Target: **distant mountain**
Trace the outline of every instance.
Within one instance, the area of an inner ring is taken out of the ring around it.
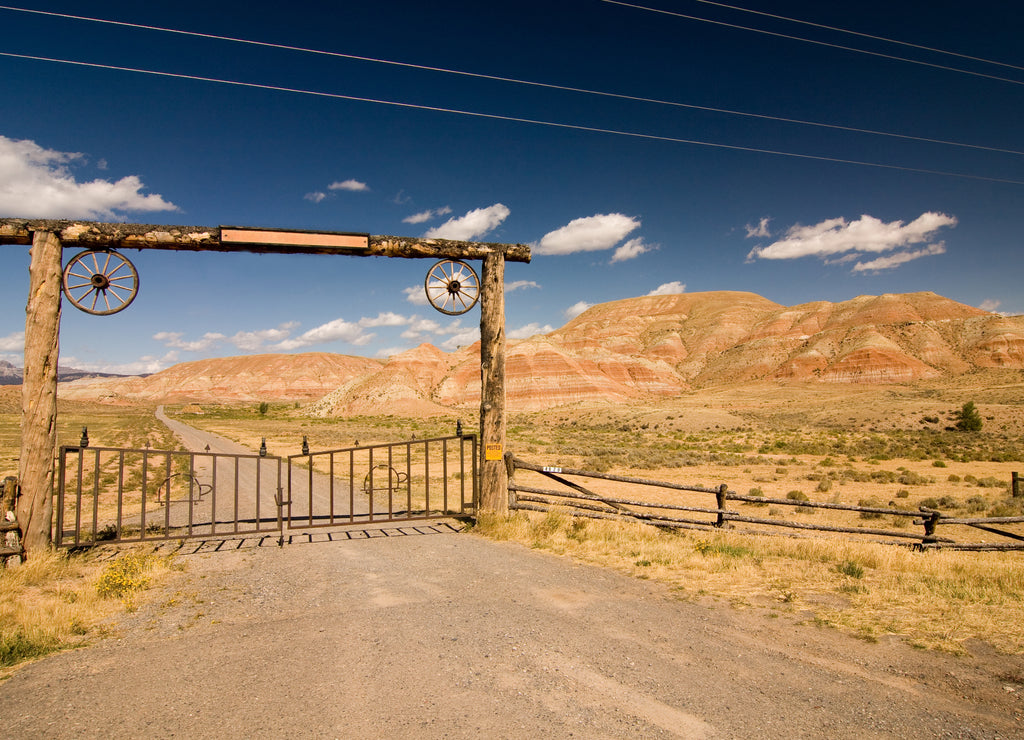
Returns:
[[[100,373],[70,368],[58,368],[58,381],[71,381],[84,378],[115,378],[128,376],[109,373]],[[23,371],[9,362],[0,360],[0,385],[14,385],[21,384]]]
[[[1024,369],[1024,316],[1003,317],[926,292],[861,297],[838,303],[821,301],[788,308],[751,293],[721,291],[628,299],[596,305],[554,332],[509,344],[506,355],[507,404],[510,410],[533,410],[595,399],[616,402],[674,395],[690,389],[755,381],[810,381],[826,383],[889,383],[956,375],[991,367]],[[325,354],[251,356],[185,363],[143,379],[80,381],[61,389],[63,397],[103,397],[148,400],[317,400],[310,410],[324,416],[346,413],[439,413],[480,403],[479,343],[450,354],[426,344],[382,362],[367,359]]]
[[[307,353],[303,354],[266,354],[201,360],[179,364],[149,376],[104,380],[82,380],[64,385],[57,391],[62,398],[93,398],[112,400],[122,399],[164,402],[199,401],[247,402],[254,401],[313,401],[356,378],[374,374],[382,370],[383,362],[371,359],[326,353]]]

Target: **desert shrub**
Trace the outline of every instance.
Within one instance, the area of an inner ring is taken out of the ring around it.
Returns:
[[[926,485],[930,483],[931,479],[925,476],[919,474],[913,471],[905,470],[898,477],[896,481],[903,485]]]
[[[832,480],[828,477],[824,477],[818,484],[816,488],[817,492],[825,492],[829,491],[832,487]]]
[[[862,507],[879,508],[883,506],[883,503],[876,497],[871,497],[858,500],[857,505]],[[885,515],[881,513],[871,512],[859,512],[859,518],[867,520],[880,519],[884,517]]]
[[[947,477],[947,481],[953,483],[957,483],[961,481],[961,477],[955,474],[951,474]]]
[[[975,486],[987,488],[995,488],[1007,486],[1007,483],[999,479],[992,476],[989,476],[978,480],[975,482]]]
[[[761,488],[755,487],[748,490],[748,495],[756,497],[763,497],[764,494]],[[767,506],[768,504],[764,502],[743,502],[745,505],[761,507]]]
[[[975,495],[968,498],[964,503],[963,508],[970,513],[979,513],[985,511],[988,507],[988,500],[984,497],[979,495]]]
[[[797,490],[792,490],[786,493],[786,498],[794,501],[804,502],[809,501],[809,497],[801,491]]]
[[[948,496],[943,496],[941,497],[930,497],[923,499],[920,503],[921,506],[931,509],[951,509],[959,507],[959,502],[954,497]]]
[[[900,489],[895,493],[896,498],[909,498],[909,491],[906,489]]]
[[[988,510],[987,516],[994,517],[1011,517],[1024,515],[1024,499],[1020,498],[1009,498],[998,502]]]
[[[938,468],[943,468],[947,467],[946,462],[940,459],[938,459],[933,461],[932,466]]]

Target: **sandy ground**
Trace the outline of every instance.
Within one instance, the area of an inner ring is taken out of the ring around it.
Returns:
[[[400,737],[621,738],[652,737],[1007,738],[1024,736],[1023,661],[994,655],[980,643],[966,659],[914,650],[897,641],[868,643],[785,616],[680,600],[660,585],[457,531],[455,522],[428,526],[340,531],[292,538],[282,549],[268,541],[188,542],[177,552],[184,569],[91,647],[52,656],[17,671],[0,689],[0,710],[6,738],[83,738]]]

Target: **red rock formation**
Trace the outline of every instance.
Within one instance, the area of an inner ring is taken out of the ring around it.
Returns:
[[[677,394],[692,388],[753,381],[812,381],[834,383],[890,383],[958,374],[985,367],[1024,368],[1024,317],[1005,318],[928,293],[858,297],[838,304],[821,301],[786,308],[754,294],[724,291],[628,299],[594,306],[553,333],[509,344],[507,352],[507,403],[510,410],[531,410],[595,400],[617,402]],[[60,392],[95,398],[97,391],[150,400],[307,400],[323,396],[311,409],[315,414],[442,413],[454,406],[476,406],[480,396],[479,343],[450,354],[425,344],[382,363],[366,359],[322,354],[254,356],[183,364],[148,378],[71,384]]]

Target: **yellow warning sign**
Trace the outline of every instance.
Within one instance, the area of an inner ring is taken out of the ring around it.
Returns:
[[[503,459],[503,446],[500,444],[485,444],[485,461],[499,461]]]

